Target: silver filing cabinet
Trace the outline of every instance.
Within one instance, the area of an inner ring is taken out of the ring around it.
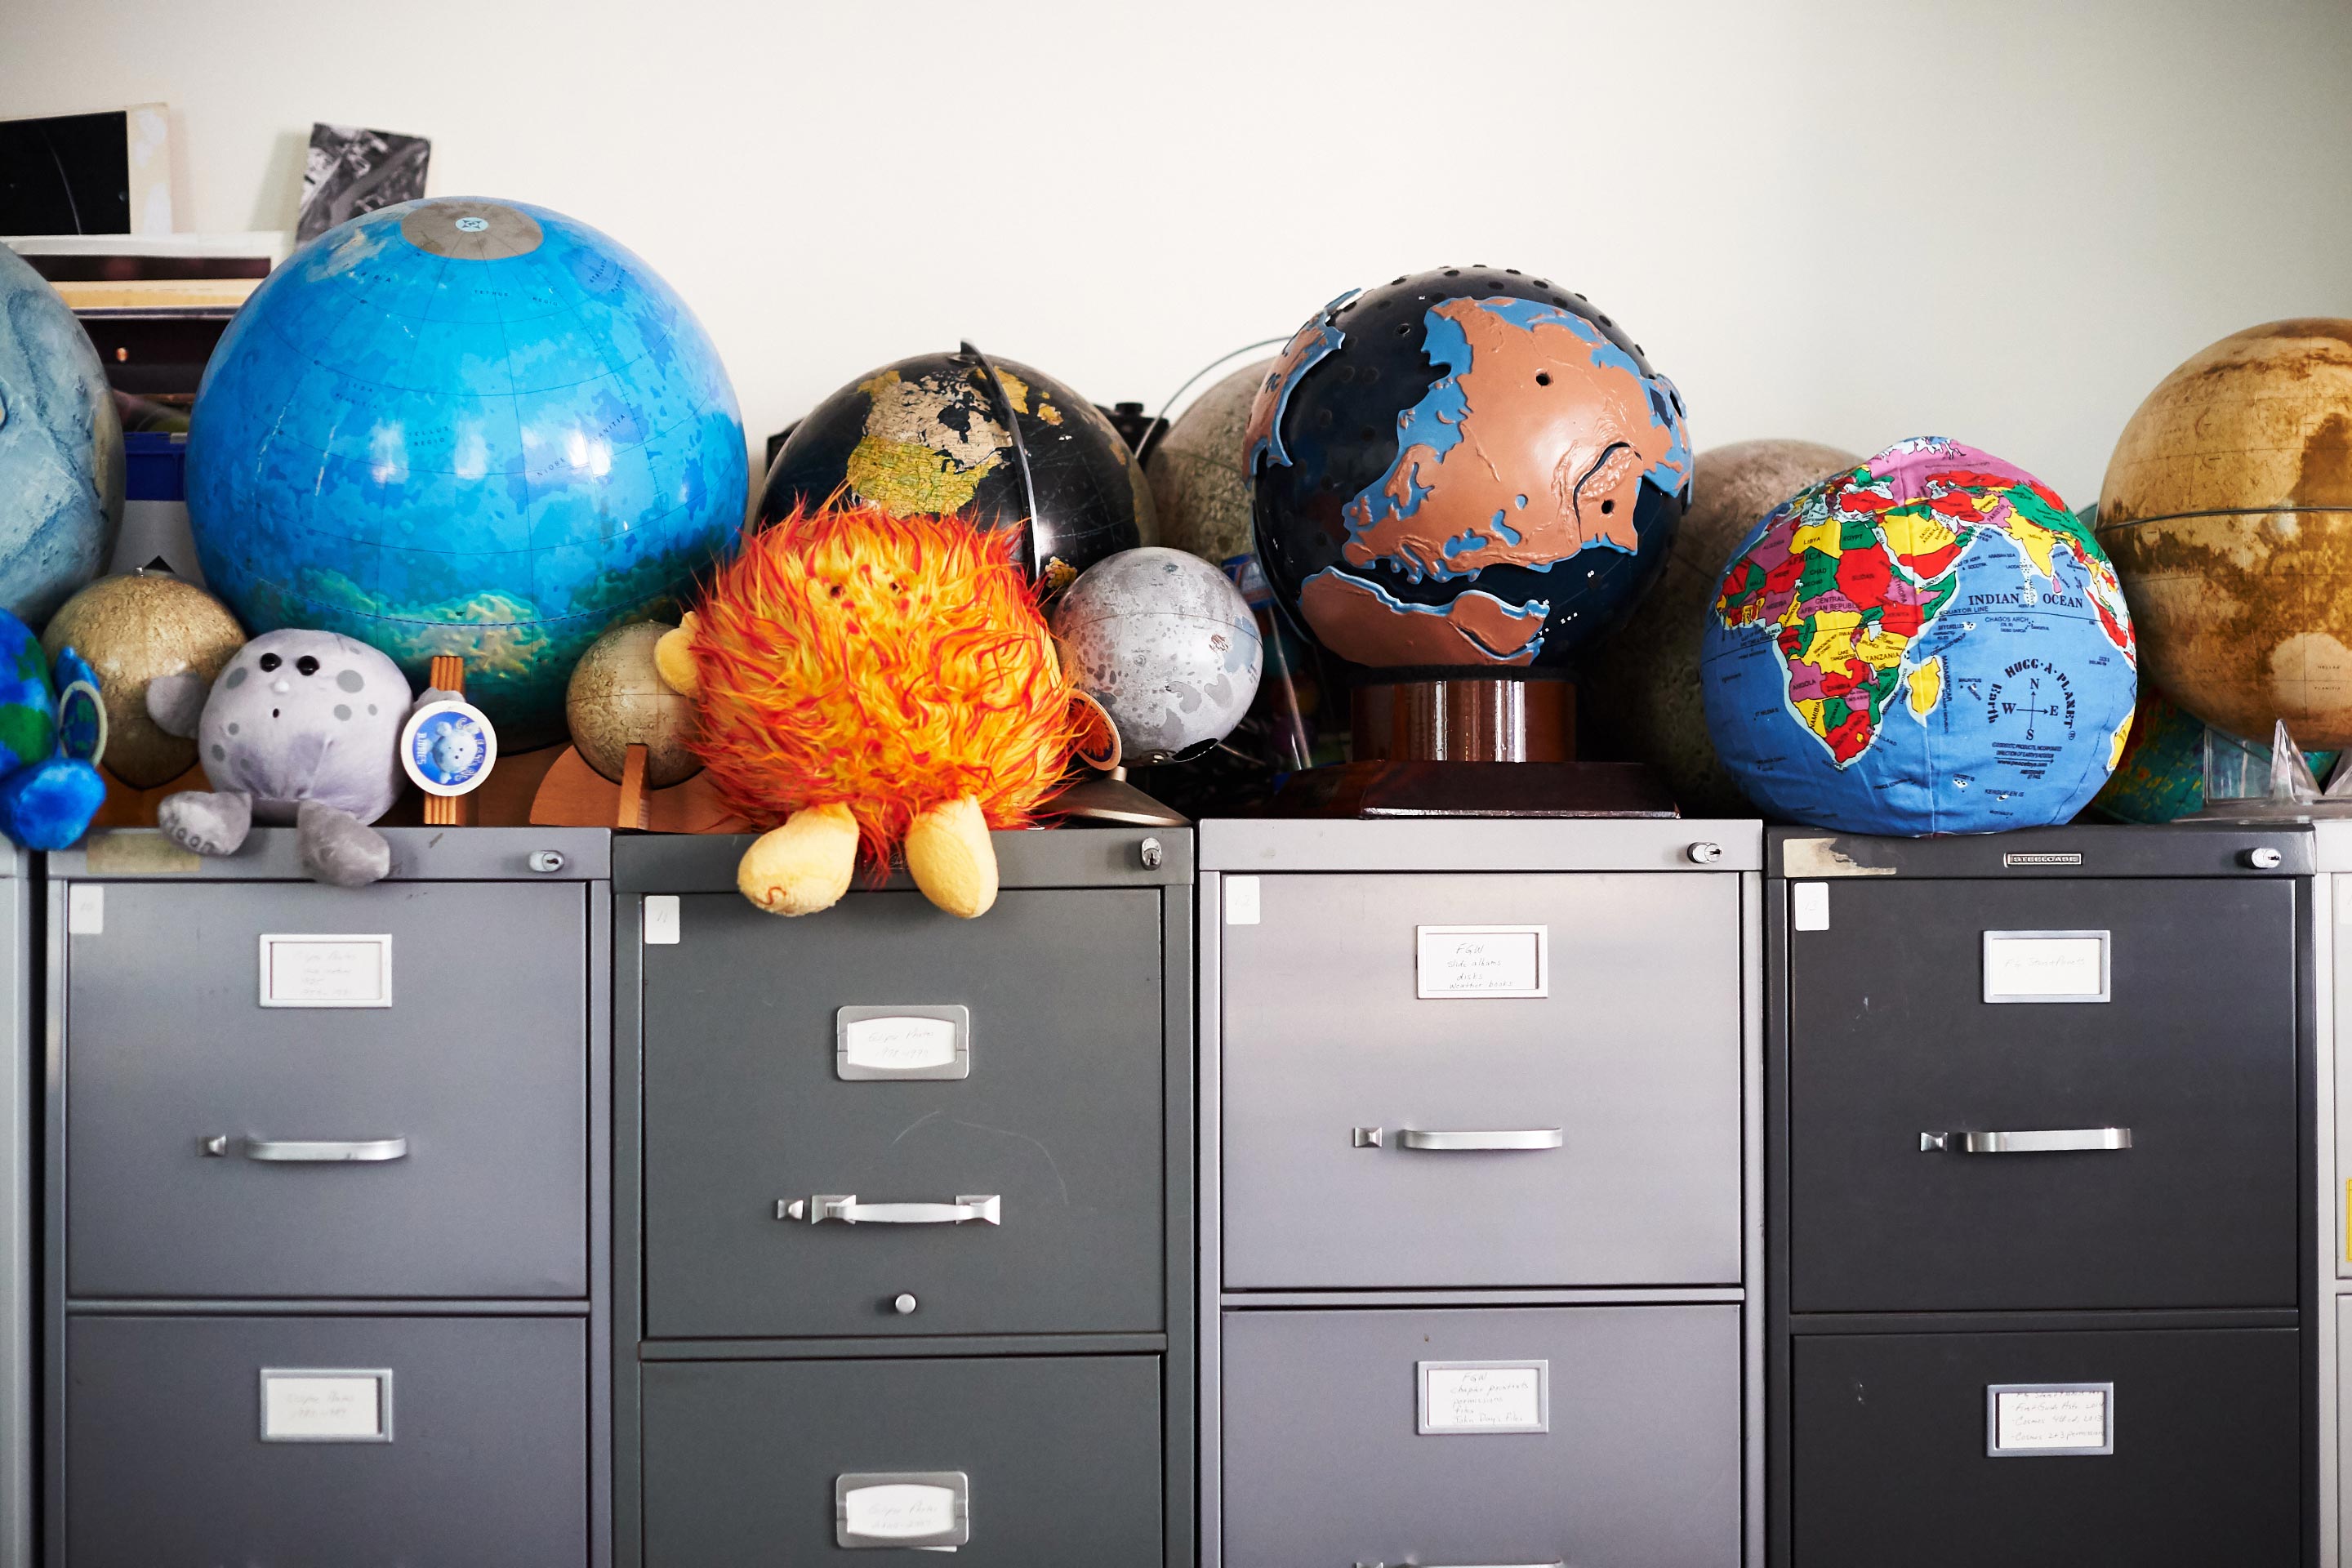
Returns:
[[[33,1280],[34,1040],[31,1013],[36,988],[30,947],[30,859],[24,852],[0,842],[0,1568],[32,1568],[34,1513],[34,1372],[32,1326],[37,1309]]]
[[[1757,924],[1762,834],[1757,823],[1215,821],[1202,825],[1202,1560],[1227,1568],[1433,1563],[1725,1568],[1760,1556],[1760,1474],[1742,1434],[1758,1426],[1759,1324],[1749,1292],[1759,1273]]]
[[[609,1158],[609,834],[572,830],[393,829],[394,874],[371,889],[333,889],[301,877],[289,830],[262,830],[236,858],[199,862],[149,832],[106,833],[49,860],[47,1561],[50,1568],[124,1568],[163,1561],[377,1563],[495,1561],[527,1568],[585,1568],[610,1555],[605,1387]]]

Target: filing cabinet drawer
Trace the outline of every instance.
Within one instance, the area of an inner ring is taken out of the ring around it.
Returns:
[[[65,1057],[68,1290],[84,1299],[580,1298],[586,1296],[588,1144],[587,892],[578,885],[415,882],[345,890],[308,883],[74,884],[70,897],[97,903],[96,930],[68,936]]]
[[[1808,1568],[1880,1568],[1895,1558],[1919,1568],[1974,1568],[1994,1561],[2016,1568],[2076,1568],[2084,1563],[2293,1563],[2300,1558],[2301,1501],[2299,1335],[2293,1329],[1801,1336],[1793,1342],[1793,1560]],[[1994,1390],[2012,1391],[1996,1428]]]
[[[877,1563],[902,1560],[891,1547],[951,1546],[967,1568],[1036,1568],[1043,1564],[1142,1564],[1161,1563],[1160,1362],[1154,1355],[649,1363],[643,1373],[644,1560],[649,1568],[853,1561],[871,1548]]]
[[[913,892],[855,892],[819,920],[781,921],[730,892],[679,896],[677,942],[646,946],[643,960],[646,1333],[652,1338],[1160,1331],[1164,1315],[1161,930],[1156,889],[1007,889],[983,921],[958,921]]]
[[[1894,877],[1811,884],[1826,901],[1826,929],[1791,932],[1788,996],[1791,1308],[1799,1311],[2293,1306],[2296,1300],[2298,1143],[2294,885],[2285,880],[2157,879],[1934,880]],[[2042,1001],[1988,1002],[2006,985],[2042,993]]]
[[[1227,1289],[1730,1283],[1739,1279],[1741,1193],[1741,944],[1738,878],[1706,874],[1392,875],[1270,875],[1253,879],[1256,921],[1235,924],[1231,881],[1223,935],[1223,1267]],[[1437,928],[1498,928],[1490,946]]]
[[[577,1319],[209,1317],[79,1317],[68,1321],[65,1404],[66,1510],[62,1562],[68,1568],[152,1568],[158,1564],[249,1563],[258,1568],[391,1568],[410,1563],[499,1563],[503,1568],[581,1568],[588,1555],[587,1326]]]
[[[1223,1316],[1223,1552],[1226,1568],[1299,1568],[1300,1564],[1439,1563],[1574,1564],[1576,1568],[1731,1568],[1742,1561],[1740,1309],[1728,1304],[1447,1310],[1235,1310]]]

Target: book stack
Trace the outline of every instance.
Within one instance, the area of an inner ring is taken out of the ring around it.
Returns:
[[[287,252],[287,237],[281,233],[235,234],[120,234],[22,237],[1,239],[53,285],[83,323],[105,364],[110,384],[120,393],[181,408],[192,404],[205,365],[234,313]]]

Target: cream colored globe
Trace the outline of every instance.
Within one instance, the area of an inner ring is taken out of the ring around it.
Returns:
[[[2139,640],[2142,675],[2200,720],[2266,744],[2280,719],[2305,749],[2352,746],[2352,320],[2301,319],[2273,322],[2224,338],[2179,367],[2154,390],[2126,425],[2105,474],[2095,531],[2120,574]]]
[[[1274,366],[1270,359],[1249,364],[1223,377],[1192,403],[1151,448],[1146,467],[1159,526],[1159,543],[1192,552],[1219,565],[1252,552],[1252,483],[1246,468],[1244,434],[1255,397]]]
[[[692,702],[660,680],[655,669],[654,650],[662,635],[672,627],[655,622],[636,622],[615,627],[599,638],[575,666],[567,689],[566,713],[573,745],[591,767],[610,781],[621,780],[629,745],[642,743],[647,747],[646,786],[664,788],[690,777],[702,767],[687,744],[694,728]]]

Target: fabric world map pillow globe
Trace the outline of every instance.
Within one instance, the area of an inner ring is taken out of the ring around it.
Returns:
[[[1707,614],[1699,669],[1708,730],[1722,761],[1757,805],[1776,816],[1833,830],[1916,837],[2047,826],[2070,821],[2109,775],[2128,735],[2137,689],[2135,642],[2121,585],[2105,554],[2054,493],[2015,466],[1948,438],[1907,439],[1783,502],[1759,522],[1730,559]]]

